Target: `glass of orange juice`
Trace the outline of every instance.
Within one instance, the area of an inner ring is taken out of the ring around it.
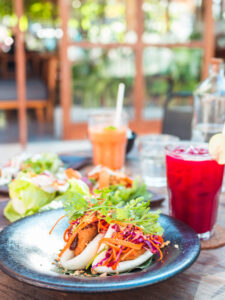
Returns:
[[[89,116],[88,132],[90,140],[92,144],[93,150],[93,161],[94,165],[100,165],[108,167],[114,170],[118,170],[122,168],[124,164],[125,160],[125,155],[127,139],[127,130],[128,120],[126,114],[123,113],[121,118],[120,123],[115,125],[115,112],[107,112],[109,113],[93,114]]]

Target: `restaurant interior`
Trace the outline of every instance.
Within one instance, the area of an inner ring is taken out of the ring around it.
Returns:
[[[86,125],[88,114],[93,110],[106,110],[115,106],[118,84],[122,81],[126,86],[124,106],[129,115],[131,128],[142,134],[154,132],[173,133],[184,139],[190,138],[193,101],[192,95],[199,82],[207,77],[209,61],[214,56],[224,58],[223,1],[134,1],[82,1],[15,1],[1,0],[0,28],[1,92],[0,143],[18,142],[25,144],[29,141],[68,139],[80,139],[86,137]]]
[[[0,299],[56,299],[107,300],[138,299],[225,300],[225,250],[225,83],[224,66],[225,54],[225,0],[0,0],[0,282]]]

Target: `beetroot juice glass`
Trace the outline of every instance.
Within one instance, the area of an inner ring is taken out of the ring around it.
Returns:
[[[197,233],[200,239],[209,239],[213,231],[217,215],[218,203],[223,177],[224,166],[219,164],[210,157],[207,144],[184,143],[183,144],[167,146],[166,151],[167,179],[170,203],[170,214],[174,217],[184,222],[193,228]]]

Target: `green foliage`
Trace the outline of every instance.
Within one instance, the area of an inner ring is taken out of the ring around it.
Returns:
[[[30,22],[41,22],[46,21],[44,22],[52,23],[54,15],[55,16],[57,16],[58,12],[58,8],[57,4],[52,1],[46,1],[28,0],[24,0],[24,14],[29,21]],[[14,11],[13,8],[13,1],[11,0],[1,0],[0,3],[0,17],[9,16],[9,17],[13,16]]]
[[[118,85],[122,80],[126,86],[125,104],[131,104],[132,101],[131,96],[133,84],[133,80],[132,76],[124,78],[123,76],[116,76],[106,71],[112,62],[110,60],[106,50],[97,58],[91,58],[91,51],[87,50],[82,50],[82,60],[78,60],[72,68],[73,79],[73,83],[72,87],[73,91],[73,102],[84,107],[111,107],[115,105],[118,87]],[[102,32],[107,32],[107,37],[110,41],[123,42],[125,31],[115,30],[115,26],[113,27],[114,23],[118,29],[118,24],[125,27],[124,9],[124,4],[118,3],[113,5],[107,1],[103,0],[96,1],[86,0],[81,2],[81,6],[77,7],[75,6],[71,8],[71,18],[69,22],[69,27],[77,29],[77,36],[75,32],[72,39],[77,40],[83,39],[81,40],[97,41],[102,38],[101,36]],[[115,18],[112,16],[116,10]],[[122,52],[120,56],[122,58]]]
[[[72,4],[70,12],[70,18],[69,27],[72,29],[77,29],[80,34],[76,37],[72,37],[75,39],[81,36],[83,40],[87,39],[92,41],[98,39],[101,35],[102,32],[106,30],[110,36],[111,41],[115,41],[120,42],[124,40],[125,30],[119,31],[115,29],[113,25],[117,22],[123,25],[123,28],[125,28],[125,8],[124,3],[118,1],[116,4],[116,2],[110,3],[110,1],[102,0],[95,1],[91,0],[86,0],[78,1],[74,0]],[[76,20],[76,22],[73,21]]]
[[[122,77],[115,77],[111,75],[106,73],[106,69],[108,69],[111,63],[112,63],[108,57],[107,52],[103,52],[98,58],[94,59],[90,59],[90,52],[87,50],[83,50],[83,59],[75,64],[72,68],[72,76],[73,80],[72,84],[73,94],[73,99],[74,103],[81,105],[84,107],[103,107],[101,106],[109,107],[114,106],[116,101],[118,86],[121,81],[125,83],[126,87],[125,104],[130,104],[133,82],[133,77],[120,78]]]
[[[154,52],[156,49],[151,49],[147,54],[153,54],[156,59],[160,59],[164,62],[164,69],[161,73],[159,68],[159,76],[155,77],[151,75],[145,76],[146,82],[146,92],[151,102],[154,97],[157,99],[157,104],[160,104],[160,100],[164,103],[166,94],[168,93],[170,88],[174,92],[186,91],[187,92],[193,92],[200,81],[200,76],[202,61],[202,50],[198,49],[179,48],[175,48],[171,50],[169,58],[166,58],[166,53],[164,57],[164,52],[159,52],[156,56]]]
[[[37,21],[52,22],[53,16],[56,16],[57,14],[57,5],[53,4],[55,3],[51,1],[44,1],[28,0],[30,1],[25,1],[25,11],[26,15],[30,21],[37,22]]]
[[[0,3],[0,17],[2,17],[6,15],[12,15],[13,13],[13,1],[5,0],[1,0]]]
[[[187,91],[193,91],[196,87],[197,84],[200,80],[200,75],[202,59],[202,51],[198,49],[176,48],[174,50],[173,62],[170,66],[169,72],[170,72],[175,83],[174,91],[179,91],[184,90]]]

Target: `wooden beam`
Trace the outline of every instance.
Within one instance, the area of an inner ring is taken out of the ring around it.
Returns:
[[[155,133],[161,133],[162,129],[162,120],[142,120],[138,121],[132,120],[133,121],[129,122],[129,127],[139,135],[140,134]],[[66,135],[66,139],[70,140],[77,139],[87,139],[87,127],[88,127],[87,123],[71,123],[70,125],[70,129],[67,133]]]
[[[204,54],[203,59],[202,74],[202,78],[205,79],[208,75],[208,69],[211,59],[214,55],[215,47],[214,28],[214,24],[212,6],[212,0],[206,0],[208,1],[203,1],[204,9]]]
[[[75,41],[69,41],[69,46],[74,46],[87,49],[98,48],[110,49],[115,48],[127,47],[132,48],[136,48],[136,44],[128,43],[106,43],[108,44],[100,43],[95,43],[87,41],[73,42]]]
[[[98,48],[110,49],[115,48],[127,47],[135,49],[139,47],[137,45],[135,42],[134,44],[128,43],[110,43],[106,44],[89,42],[90,41],[85,41],[77,42],[69,41],[68,44],[70,46],[74,46],[87,49]],[[203,48],[205,45],[204,40],[196,40],[198,41],[194,41],[183,43],[142,43],[143,48],[144,47],[151,47],[170,48],[184,47],[191,48]]]
[[[23,148],[26,146],[27,140],[27,127],[26,104],[26,84],[25,61],[24,38],[23,32],[21,32],[20,27],[18,22],[16,27],[15,34],[16,38],[15,43],[16,68],[17,95],[17,96],[19,104],[18,106],[19,108],[18,112],[19,118],[19,140]],[[23,15],[24,11],[24,9],[23,4],[24,6],[23,0],[14,0],[14,9],[16,15],[17,15],[19,22]]]
[[[189,42],[181,43],[148,43],[143,43],[144,47],[149,47],[166,48],[180,48],[184,47],[189,48],[204,48],[205,45],[204,40],[198,40]]]
[[[63,111],[63,138],[68,139],[70,133],[71,127],[70,113],[71,105],[71,72],[70,63],[68,57],[68,52],[69,40],[67,30],[68,30],[67,26],[69,18],[69,0],[59,0],[59,8],[62,28],[63,32],[63,36],[60,45],[60,68],[61,72],[60,77],[60,101]]]
[[[138,0],[136,1],[137,11],[137,17],[136,15],[137,21],[137,42],[135,52],[135,58],[136,72],[134,86],[134,98],[135,116],[135,120],[140,121],[142,120],[142,110],[144,107],[144,95],[145,87],[143,69],[142,63],[143,55],[143,48],[144,50],[142,39],[144,28],[144,17],[142,8],[143,0]]]

